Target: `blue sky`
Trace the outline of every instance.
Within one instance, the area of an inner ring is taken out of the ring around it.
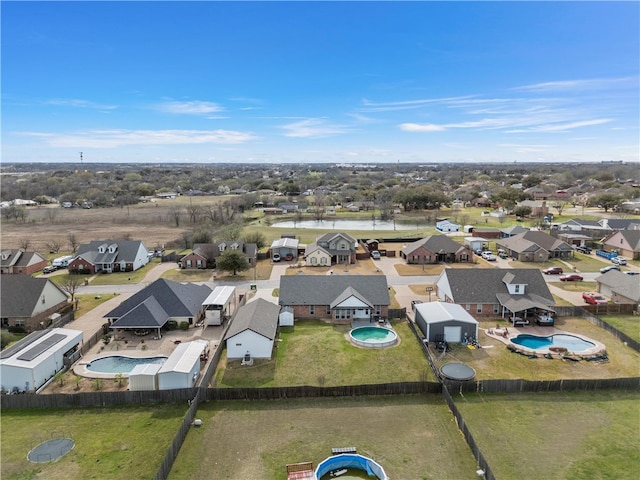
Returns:
[[[607,160],[639,161],[640,2],[625,2],[17,2],[2,1],[2,162],[77,162],[81,151],[85,162],[335,163],[416,162],[589,162]]]

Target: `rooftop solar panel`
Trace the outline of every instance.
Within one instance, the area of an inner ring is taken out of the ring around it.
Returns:
[[[49,337],[45,339],[40,343],[31,348],[16,358],[19,360],[27,361],[31,361],[50,348],[66,338],[66,335],[60,334],[54,334]]]

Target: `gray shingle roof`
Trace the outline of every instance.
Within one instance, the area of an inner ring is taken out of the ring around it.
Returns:
[[[0,315],[5,318],[12,317],[31,317],[48,283],[60,291],[61,298],[66,298],[66,294],[52,282],[45,278],[36,278],[29,275],[2,275],[0,293]]]
[[[107,240],[101,241],[97,240],[89,243],[80,245],[76,254],[93,263],[114,263],[115,260],[119,261],[132,262],[134,261],[142,243],[141,241],[125,240]],[[101,245],[105,245],[108,247],[112,245],[117,245],[117,249],[115,253],[109,253],[108,249],[104,254],[100,254],[98,250]]]
[[[280,304],[285,306],[300,305],[329,305],[344,293],[348,288],[352,288],[359,293],[368,302],[373,305],[390,305],[390,299],[386,277],[382,275],[297,275],[295,276],[281,276],[280,281]]]
[[[535,295],[552,306],[555,302],[541,272],[537,269],[508,269],[489,268],[485,269],[445,269],[442,274],[447,279],[450,286],[454,303],[463,304],[469,303],[482,304],[499,303],[497,294],[509,294],[506,283],[526,285],[525,294],[530,296]],[[522,295],[513,295],[513,297],[522,297]]]
[[[165,325],[170,317],[155,297],[149,297],[117,320],[112,324],[110,328],[159,328]]]
[[[422,246],[431,252],[438,253],[447,253],[454,254],[461,250],[464,246],[445,235],[431,235],[403,247],[402,251],[405,255],[409,255],[417,249]]]
[[[608,286],[611,290],[617,294],[636,301],[640,301],[640,276],[631,276],[616,270],[611,270],[606,273],[601,275],[596,278],[597,282]]]
[[[537,246],[549,252],[560,251],[571,251],[572,247],[567,243],[556,238],[541,231],[529,231],[507,238],[501,239],[497,242],[498,244],[516,252],[535,251]]]
[[[225,336],[225,340],[238,334],[246,330],[250,330],[263,336],[271,340],[275,339],[277,329],[280,306],[266,300],[260,298],[243,306],[238,309]]]

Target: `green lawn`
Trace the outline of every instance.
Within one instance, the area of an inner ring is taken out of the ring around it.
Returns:
[[[629,315],[622,316],[608,315],[599,315],[600,318],[609,324],[638,342],[640,342],[640,320],[637,316]]]
[[[196,415],[203,421],[203,427],[190,430],[169,476],[169,480],[247,479],[286,480],[286,464],[310,461],[316,466],[331,454],[331,448],[355,446],[359,453],[375,460],[384,468],[389,478],[401,480],[475,479],[476,463],[441,395],[417,395],[401,397],[371,397],[245,402],[211,402],[202,404]]]
[[[473,435],[491,466],[496,478],[504,479],[591,480],[596,479],[635,480],[640,472],[640,458],[638,454],[640,434],[640,392],[600,391],[580,393],[546,393],[471,395],[454,395],[455,401]]]
[[[277,343],[275,358],[271,360],[256,360],[253,366],[241,366],[239,361],[227,362],[225,358],[221,359],[215,378],[216,387],[256,387],[310,385],[315,386],[328,386],[413,381],[436,381],[415,337],[405,322],[397,322],[394,327],[400,338],[400,343],[396,346],[384,349],[366,349],[353,346],[345,336],[351,327],[344,325],[330,325],[319,321],[297,320],[295,327],[281,328],[280,339]]]
[[[162,405],[102,408],[2,410],[1,443],[2,458],[0,475],[3,480],[45,479],[49,480],[94,479],[124,480],[150,478],[154,476],[185,414],[187,404],[166,404]],[[29,451],[42,442],[60,436],[71,438],[75,444],[73,450],[55,463],[32,464],[26,458]]]

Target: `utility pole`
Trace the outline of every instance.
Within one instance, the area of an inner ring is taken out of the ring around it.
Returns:
[[[83,152],[80,152],[80,156],[81,168],[83,164]]]

